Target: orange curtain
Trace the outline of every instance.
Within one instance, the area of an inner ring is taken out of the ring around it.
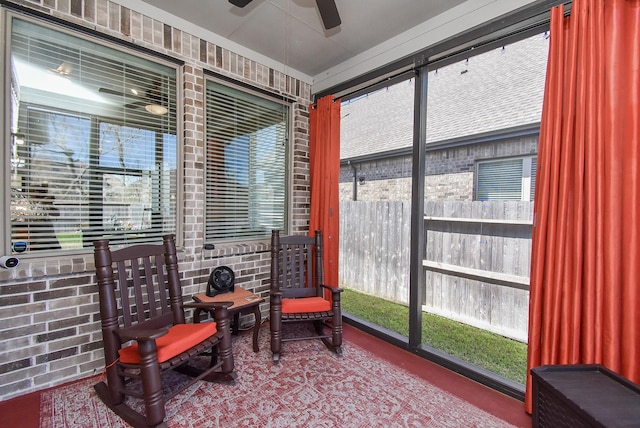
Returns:
[[[635,382],[640,383],[640,52],[640,0],[573,0],[570,17],[565,19],[562,6],[553,9],[551,17],[550,48],[539,144],[532,252],[529,328],[528,368],[551,364],[601,364]],[[525,410],[532,412],[531,376],[528,369]]]
[[[340,100],[334,100],[329,96],[325,96],[317,101],[316,105],[310,106],[310,132],[309,151],[310,173],[310,215],[309,234],[313,235],[316,230],[321,230],[323,234],[324,254],[324,279],[326,284],[337,287],[338,283],[339,224],[339,185],[340,163]]]

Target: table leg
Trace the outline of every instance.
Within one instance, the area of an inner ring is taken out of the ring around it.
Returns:
[[[254,314],[255,322],[253,330],[253,351],[255,352],[259,352],[258,340],[258,336],[261,323],[261,314],[260,309],[258,304],[254,308]]]
[[[232,330],[232,334],[237,335],[239,331],[239,319],[241,312],[242,311],[237,311],[233,316]]]

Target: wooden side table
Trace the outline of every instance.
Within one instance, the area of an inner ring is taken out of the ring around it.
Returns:
[[[258,336],[261,323],[261,314],[259,306],[265,299],[255,294],[240,287],[236,286],[233,292],[219,294],[213,297],[209,297],[204,293],[197,294],[193,296],[193,300],[204,303],[215,302],[233,302],[233,306],[228,307],[229,314],[233,316],[233,326],[232,333],[238,334],[239,320],[240,315],[252,310],[254,315],[255,323],[253,329],[253,348],[254,352],[259,352],[258,341]],[[201,312],[206,309],[199,308],[194,309],[194,322],[199,322]]]

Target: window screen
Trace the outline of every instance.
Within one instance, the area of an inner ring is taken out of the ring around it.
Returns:
[[[175,231],[176,215],[176,67],[14,17],[12,21],[11,46],[11,213],[11,240],[14,251],[72,250],[91,246],[92,240],[106,238],[115,244],[158,241],[161,235]]]
[[[211,80],[207,80],[206,89],[206,240],[211,242],[216,241],[263,238],[270,236],[272,229],[284,230],[286,222],[286,150],[289,125],[289,108],[287,104]]]

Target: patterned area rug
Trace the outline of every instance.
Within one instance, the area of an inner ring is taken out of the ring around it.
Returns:
[[[247,334],[234,337],[234,352],[235,366],[238,377],[235,383],[230,385],[199,382],[167,402],[167,426],[172,427],[451,427],[510,427],[511,425],[379,358],[366,350],[349,343],[344,344],[342,357],[335,356],[318,341],[301,341],[284,343],[280,365],[273,365],[269,348],[268,325],[264,325],[260,333],[260,353],[254,353],[251,348],[251,336]],[[41,428],[70,427],[123,427],[127,426],[98,399],[93,389],[98,376],[42,393],[41,404]],[[168,383],[180,382],[180,374]]]

